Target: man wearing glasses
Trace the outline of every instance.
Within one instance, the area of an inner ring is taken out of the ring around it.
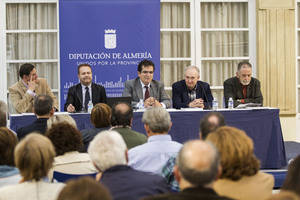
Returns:
[[[132,97],[132,106],[137,108],[137,105],[141,100],[144,101],[144,108],[151,107],[158,107],[171,108],[171,102],[169,97],[166,93],[164,89],[164,85],[160,82],[153,79],[153,75],[155,67],[153,62],[145,59],[140,62],[137,69],[138,73],[138,78],[126,81],[124,90],[122,96],[128,96]]]
[[[198,67],[194,66],[189,66],[185,68],[185,79],[174,83],[172,86],[172,95],[173,107],[178,109],[181,108],[201,108],[210,109],[212,105],[213,96],[212,95],[209,84],[205,82],[201,81],[199,81],[200,76],[199,75],[199,71]]]

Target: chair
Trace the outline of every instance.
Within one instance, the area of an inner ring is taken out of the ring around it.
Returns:
[[[273,175],[274,179],[275,180],[273,189],[279,189],[281,188],[286,177],[287,171],[286,169],[281,169],[279,170],[260,170],[262,171],[269,174]]]
[[[53,174],[53,180],[57,181],[58,182],[63,182],[63,183],[69,180],[70,179],[74,179],[79,178],[83,176],[89,176],[95,178],[97,174],[98,173],[86,174],[69,174],[56,171],[54,171]]]

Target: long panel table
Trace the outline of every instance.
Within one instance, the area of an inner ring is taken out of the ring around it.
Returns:
[[[286,166],[286,159],[285,150],[279,116],[279,109],[259,108],[261,109],[225,110],[217,110],[224,115],[226,124],[232,126],[239,128],[245,131],[249,137],[253,138],[254,144],[254,152],[261,162],[261,168],[268,169],[274,169]],[[199,138],[199,127],[201,118],[210,111],[195,111],[187,110],[189,111],[175,110],[171,109],[169,111],[173,125],[169,133],[172,137],[173,140],[183,143],[188,140]],[[26,114],[22,115],[10,115],[10,128],[15,131],[19,128],[31,123],[36,119],[34,115],[30,114]],[[80,130],[92,127],[90,120],[90,115],[86,113],[76,113],[71,115],[75,120],[79,129]],[[133,129],[145,134],[145,131],[141,119],[144,112],[134,112]]]

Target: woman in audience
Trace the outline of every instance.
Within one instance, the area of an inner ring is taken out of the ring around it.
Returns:
[[[76,128],[77,128],[76,122],[75,121],[70,115],[66,114],[57,114],[59,115],[54,115],[47,120],[47,130],[49,130],[52,126],[53,124],[57,123],[64,122],[68,123],[72,125]]]
[[[295,193],[300,196],[300,155],[299,155],[289,164],[288,168],[288,172],[285,180],[281,189],[284,190],[291,191]]]
[[[87,147],[88,149],[89,144],[98,133],[104,130],[108,130],[111,126],[111,118],[112,112],[110,107],[106,104],[102,103],[97,103],[93,108],[91,114],[91,123],[95,126],[93,127],[95,128],[87,129],[81,131],[84,145],[84,152],[87,152]]]
[[[218,129],[214,132],[209,134],[206,140],[208,140],[216,146],[220,153],[221,159],[222,173],[220,177],[214,185],[215,191],[220,195],[229,197],[234,199],[245,200],[262,200],[266,199],[271,195],[274,184],[274,179],[272,175],[259,172],[260,164],[253,152],[253,141],[247,136],[245,132],[236,128],[226,126]]]
[[[54,160],[53,168],[50,171],[48,176],[50,180],[52,180],[53,172],[54,171],[70,174],[87,174],[96,173],[97,171],[93,165],[88,154],[86,153],[79,153],[79,151],[82,147],[82,138],[80,132],[73,126],[65,122],[60,123],[56,123],[46,132],[46,136],[50,139],[53,144],[55,148],[56,154],[57,155]]]
[[[11,184],[17,184],[21,179],[18,169],[15,167],[14,160],[14,151],[15,147],[17,144],[18,140],[15,134],[7,128],[5,127],[1,127],[0,130],[0,187]]]
[[[20,142],[16,147],[14,152],[15,160],[16,165],[19,170],[22,177],[21,183],[16,185],[5,186],[0,189],[0,200],[55,200],[64,185],[56,183],[57,184],[49,183],[46,178],[48,172],[52,165],[55,155],[54,147],[53,146],[48,138],[40,134],[36,133],[33,133],[28,135],[23,139]]]
[[[112,200],[112,198],[108,190],[99,182],[98,182],[90,177],[83,177],[78,179],[69,181],[63,189],[59,195],[57,200]]]

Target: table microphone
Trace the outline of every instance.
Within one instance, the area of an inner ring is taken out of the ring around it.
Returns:
[[[201,83],[200,82],[200,86],[202,90],[202,91],[204,94],[205,99],[204,100],[206,99],[208,107],[208,108],[206,109],[211,110],[211,106],[210,105],[205,91]],[[205,105],[205,104],[204,103],[204,105]],[[205,107],[204,106],[204,108],[205,108]]]

